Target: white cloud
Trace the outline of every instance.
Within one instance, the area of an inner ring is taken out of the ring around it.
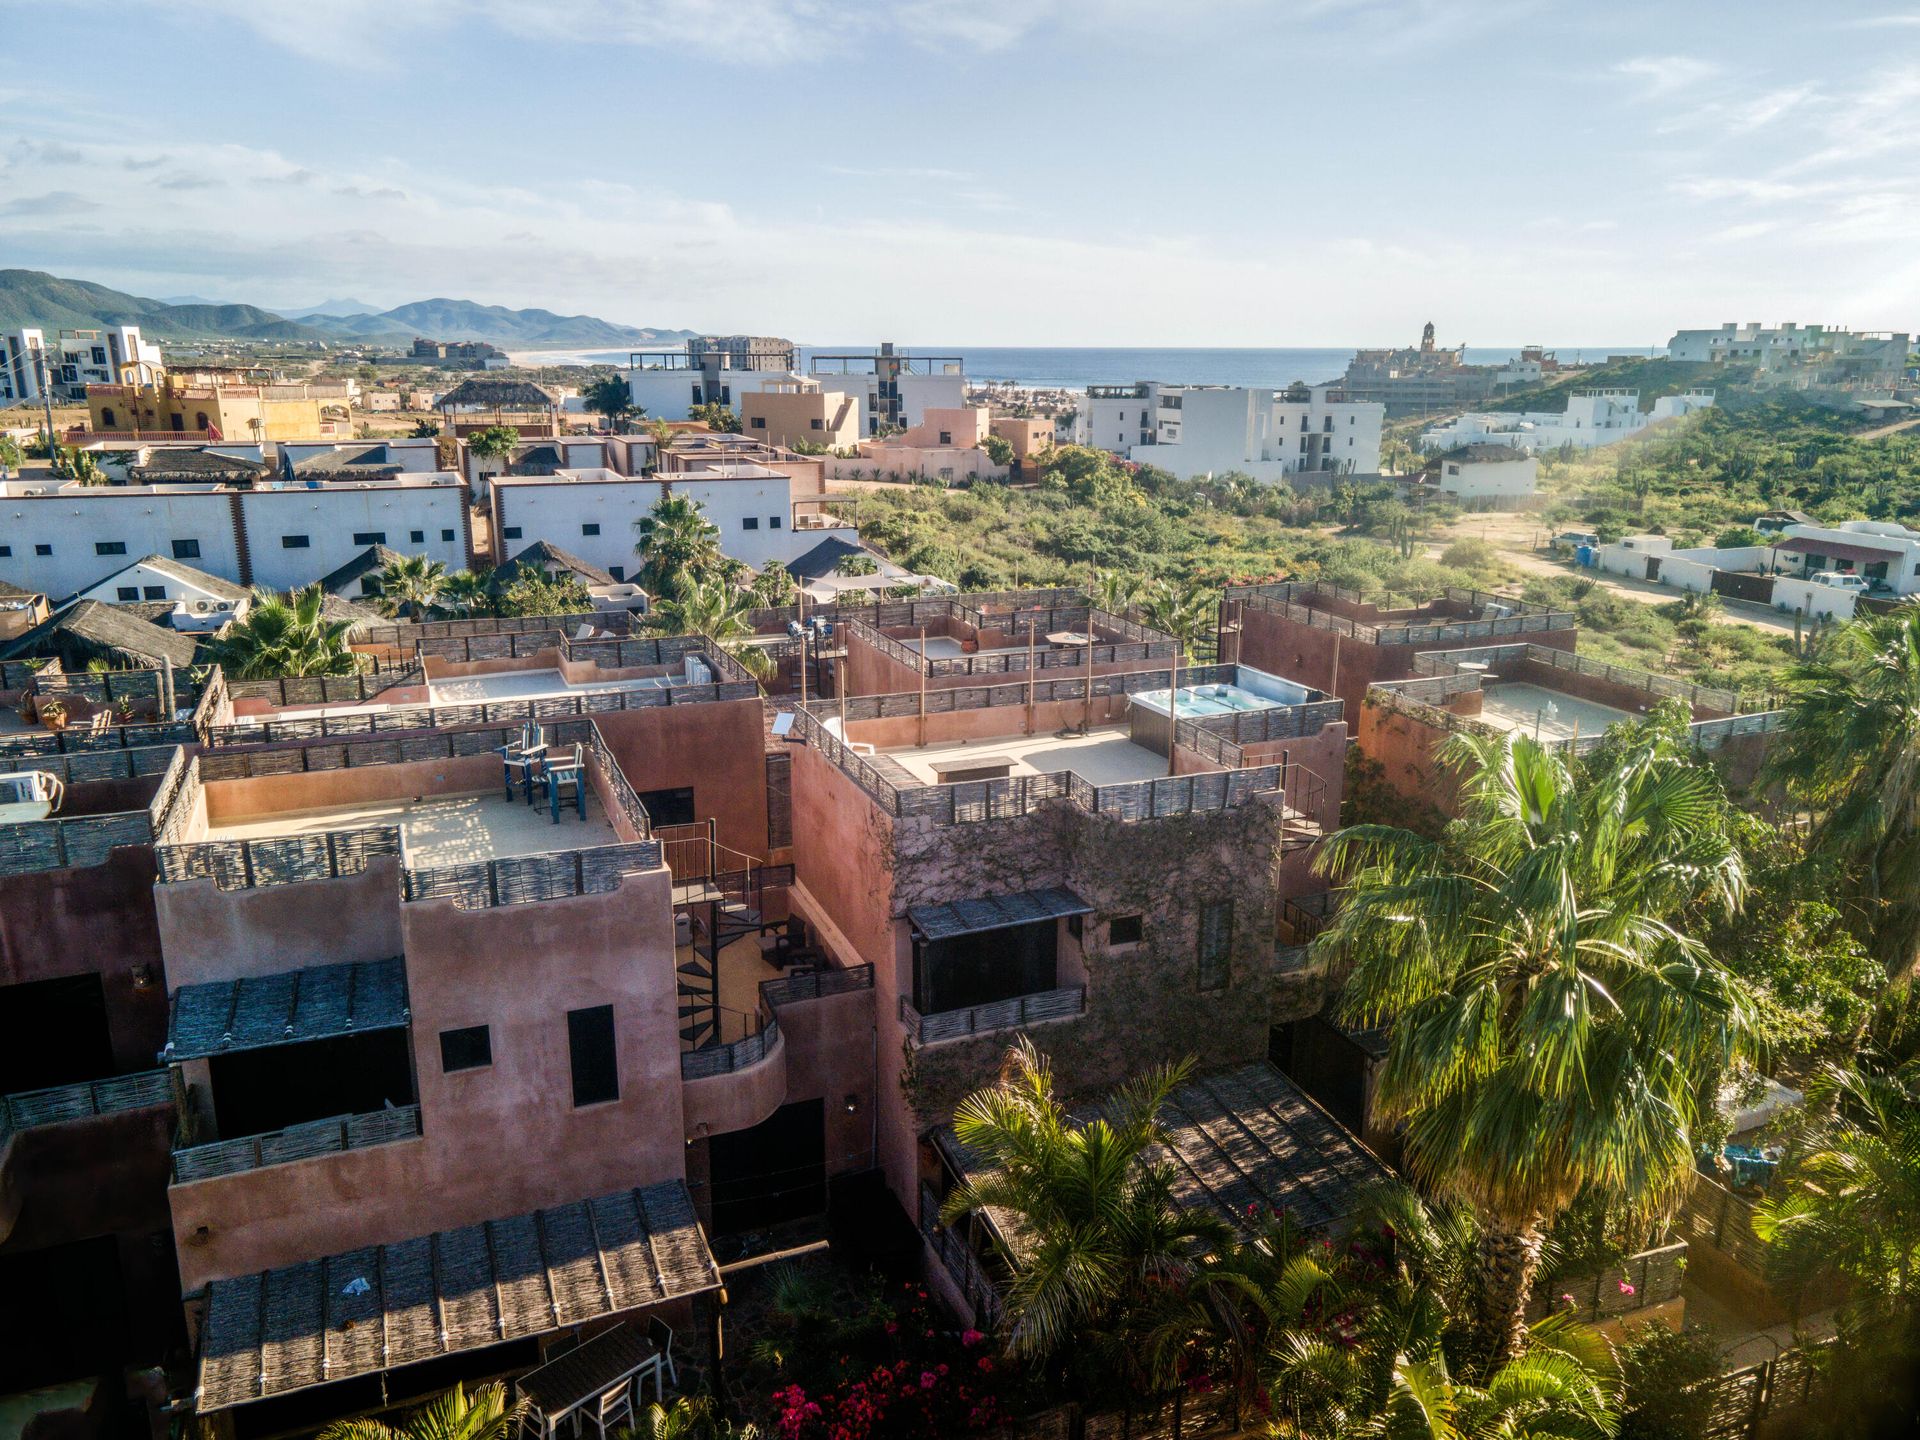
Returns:
[[[1649,55],[1618,62],[1611,68],[1614,73],[1639,83],[1644,93],[1651,97],[1663,97],[1688,90],[1716,77],[1722,72],[1717,63],[1683,55]]]

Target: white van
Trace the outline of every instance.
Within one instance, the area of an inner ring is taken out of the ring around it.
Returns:
[[[1811,577],[1812,582],[1843,590],[1864,593],[1871,589],[1870,582],[1861,576],[1844,572],[1829,570],[1818,572]]]

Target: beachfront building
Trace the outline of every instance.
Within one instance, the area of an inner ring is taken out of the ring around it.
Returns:
[[[1418,347],[1359,350],[1347,367],[1340,389],[1354,401],[1383,404],[1386,416],[1393,418],[1462,409],[1484,401],[1500,383],[1504,367],[1467,364],[1464,360],[1465,345],[1450,349],[1437,347],[1433,322],[1426,322]]]
[[[681,349],[631,352],[624,374],[634,403],[650,421],[685,422],[694,406],[717,404],[731,408],[739,415],[747,394],[769,385],[793,384],[804,379],[795,368],[797,352],[791,341],[770,337],[746,336],[707,336],[688,340]]]
[[[694,501],[717,529],[722,552],[756,569],[773,560],[785,565],[832,534],[854,539],[858,532],[851,524],[826,524],[810,509],[796,508],[796,483],[787,471],[753,461],[706,460],[691,468],[636,476],[605,469],[561,470],[549,475],[494,477],[488,501],[497,553],[510,557],[535,540],[547,540],[605,572],[616,582],[627,582],[639,569],[636,525],[668,493]]]
[[[56,404],[84,401],[89,384],[153,384],[162,370],[162,355],[158,346],[144,339],[138,326],[117,326],[100,329],[59,330],[50,340],[41,328],[24,328],[0,334],[0,404],[41,400],[43,382]]]
[[[1012,471],[1020,476],[1031,476],[1055,441],[1056,426],[1051,417],[1001,415],[992,417],[989,423],[990,434],[1008,442],[1013,451]]]
[[[1470,445],[1499,445],[1534,454],[1566,448],[1585,449],[1608,445],[1639,436],[1653,426],[1691,415],[1714,405],[1714,391],[1697,389],[1656,399],[1650,412],[1641,411],[1638,392],[1623,387],[1573,391],[1563,412],[1468,412],[1421,433],[1421,448],[1431,451]]]
[[[260,481],[244,488],[210,483],[89,487],[72,481],[11,480],[0,484],[0,578],[60,598],[76,595],[144,554],[182,561],[234,585],[288,589],[315,581],[370,545],[385,544],[439,561],[452,570],[468,568],[473,554],[467,487],[457,476],[443,472],[347,481]]]
[[[958,409],[966,406],[966,381],[963,356],[955,355],[915,355],[897,351],[892,342],[883,342],[875,352],[815,353],[809,360],[809,374],[824,386],[852,394],[860,405],[859,432],[864,438],[922,424],[929,409]]]
[[[1355,402],[1336,386],[1298,384],[1283,390],[1221,386],[1188,386],[1142,381],[1131,385],[1091,385],[1073,423],[1073,442],[1093,446],[1189,479],[1237,471],[1268,482],[1299,474],[1378,474],[1384,407],[1376,402]]]
[[[1811,369],[1820,370],[1823,380],[1887,385],[1899,379],[1909,366],[1910,335],[1897,332],[1855,332],[1843,327],[1787,322],[1777,327],[1726,322],[1715,328],[1678,331],[1668,342],[1668,358],[1676,361],[1715,364],[1734,363],[1755,365],[1763,375],[1782,376]]]

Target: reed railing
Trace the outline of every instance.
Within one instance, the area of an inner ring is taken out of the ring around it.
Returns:
[[[904,994],[899,999],[899,1016],[910,1037],[921,1045],[1018,1028],[1037,1023],[1074,1017],[1085,1013],[1085,987],[1066,987],[971,1007],[925,1015],[919,1013]]]
[[[367,1113],[339,1116],[292,1126],[279,1131],[176,1149],[173,1155],[173,1181],[177,1184],[219,1177],[339,1152],[417,1138],[422,1132],[418,1105],[408,1105]]]
[[[159,1069],[0,1096],[0,1147],[12,1133],[134,1109],[174,1104],[176,1098],[170,1071]]]
[[[777,1015],[762,1011],[759,1031],[735,1041],[682,1052],[680,1056],[680,1068],[683,1081],[707,1078],[734,1073],[761,1064],[773,1054],[781,1040]]]
[[[408,868],[403,871],[403,898],[409,902],[445,899],[462,909],[478,909],[613,892],[625,876],[661,866],[662,860],[660,843],[652,841],[604,846],[430,868]]]

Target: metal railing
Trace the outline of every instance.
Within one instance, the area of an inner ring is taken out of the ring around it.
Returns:
[[[274,1132],[176,1149],[173,1154],[173,1182],[177,1184],[230,1175],[319,1156],[416,1138],[422,1134],[418,1104],[359,1114],[339,1116],[293,1126]]]
[[[737,1041],[680,1053],[680,1068],[683,1081],[714,1077],[750,1068],[767,1060],[781,1041],[777,1017],[763,1008],[760,1030]]]
[[[904,995],[899,998],[900,1019],[911,1037],[921,1045],[1023,1027],[1031,1024],[1074,1017],[1085,1013],[1085,987],[1066,987],[977,1006],[925,1015],[918,1012]]]
[[[807,974],[790,974],[775,980],[763,981],[760,986],[762,1001],[771,1011],[783,1005],[802,1002],[829,996],[873,989],[873,967],[869,962],[840,969],[825,970]]]

